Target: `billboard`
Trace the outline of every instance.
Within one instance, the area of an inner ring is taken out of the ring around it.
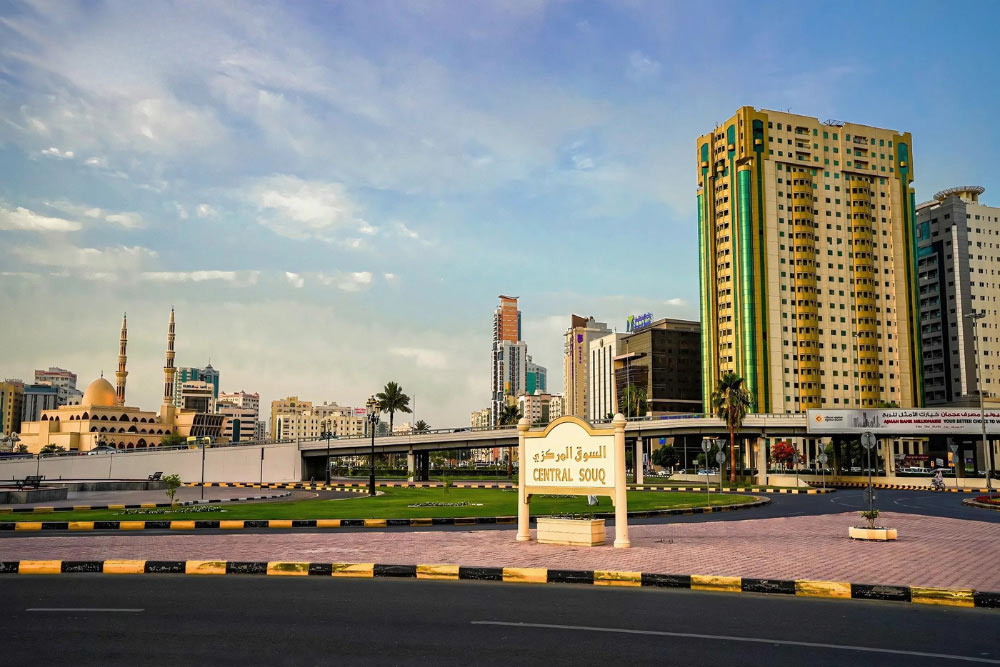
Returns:
[[[813,434],[854,434],[869,431],[877,435],[974,435],[982,433],[981,413],[976,409],[952,408],[921,408],[917,409],[813,409],[807,410],[807,432]],[[989,434],[1000,434],[1000,410],[985,410],[986,427]]]

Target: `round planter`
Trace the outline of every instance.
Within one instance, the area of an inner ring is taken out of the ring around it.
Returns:
[[[849,536],[851,539],[872,541],[888,541],[897,539],[897,529],[881,527],[876,528],[860,527],[852,527],[849,528]]]

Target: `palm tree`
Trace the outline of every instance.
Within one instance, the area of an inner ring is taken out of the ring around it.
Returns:
[[[734,372],[726,371],[721,377],[718,385],[712,396],[712,406],[717,415],[726,422],[730,435],[730,481],[734,483],[736,478],[735,467],[735,434],[745,417],[751,409],[751,398],[746,389],[743,378],[738,376]]]
[[[500,426],[516,425],[522,416],[517,405],[505,405],[500,412],[498,416],[498,421]],[[513,473],[513,468],[512,464],[513,456],[513,447],[508,448],[507,471],[508,477],[512,477]]]
[[[402,413],[410,413],[411,409],[408,406],[411,398],[405,394],[400,386],[394,381],[390,381],[385,386],[384,390],[376,395],[382,413],[388,413],[390,418],[389,430],[390,436],[393,431],[393,424],[394,414],[397,410]]]
[[[416,433],[420,433],[428,431],[431,427],[422,419],[417,421],[414,425],[413,431]]]
[[[621,399],[622,406],[626,417],[636,417],[645,415],[647,411],[647,396],[645,390],[637,387],[633,384],[629,384],[623,391]]]

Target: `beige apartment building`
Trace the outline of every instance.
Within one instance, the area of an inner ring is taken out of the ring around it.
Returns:
[[[590,364],[591,354],[590,345],[592,341],[612,333],[606,323],[596,321],[593,316],[586,318],[573,314],[570,325],[565,334],[564,351],[564,367],[563,390],[565,413],[586,420],[590,414]]]
[[[275,440],[312,440],[319,439],[323,433],[329,431],[337,438],[364,435],[366,420],[364,416],[355,414],[354,408],[339,405],[335,403],[325,403],[316,406],[309,402],[301,402],[289,401],[295,404],[282,411],[275,412],[272,406],[272,419],[276,423]]]
[[[697,140],[702,346],[702,394],[706,407],[722,372],[732,371],[745,378],[756,413],[799,413],[811,408],[876,407],[881,401],[905,407],[921,406],[921,365],[914,214],[912,138],[907,132],[746,107]]]

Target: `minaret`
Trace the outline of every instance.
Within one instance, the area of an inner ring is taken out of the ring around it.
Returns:
[[[120,341],[120,349],[118,359],[118,369],[116,373],[116,386],[117,400],[119,405],[125,405],[125,393],[127,372],[126,369],[127,325],[127,313],[123,317]]]
[[[174,393],[174,386],[176,370],[174,364],[175,352],[174,348],[175,340],[175,324],[174,309],[171,308],[168,330],[166,354],[166,360],[164,368],[164,386],[163,403],[161,407],[161,421],[167,424],[172,424],[175,416]]]

